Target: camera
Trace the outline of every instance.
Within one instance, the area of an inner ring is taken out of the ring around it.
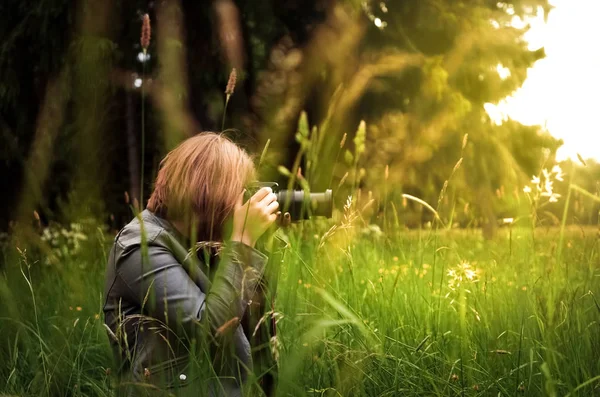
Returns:
[[[292,221],[297,221],[316,216],[331,218],[333,209],[333,199],[332,190],[328,189],[324,192],[308,192],[304,190],[278,190],[279,185],[275,182],[255,182],[246,189],[244,200],[246,201],[261,188],[266,187],[270,187],[276,195],[279,203],[279,209],[282,213],[289,212]]]

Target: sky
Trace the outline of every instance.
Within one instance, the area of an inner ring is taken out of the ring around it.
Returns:
[[[530,20],[531,28],[526,34],[530,49],[545,47],[546,57],[535,64],[528,72],[528,76],[522,87],[511,96],[497,105],[486,104],[486,108],[493,119],[499,120],[506,116],[528,125],[545,125],[549,132],[556,137],[564,140],[564,144],[557,154],[559,160],[571,157],[575,159],[578,152],[583,158],[593,158],[600,160],[600,22],[600,0],[552,0],[553,9],[550,13],[546,24],[541,13],[537,17]]]

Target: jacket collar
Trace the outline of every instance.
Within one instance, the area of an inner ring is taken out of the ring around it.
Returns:
[[[187,249],[191,248],[191,244],[190,239],[185,236],[175,227],[166,219],[160,217],[149,210],[145,208],[142,213],[142,218],[146,221],[157,224],[163,228],[169,233],[173,235],[180,244]]]

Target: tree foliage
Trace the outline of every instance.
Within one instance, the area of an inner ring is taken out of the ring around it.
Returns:
[[[484,223],[493,223],[497,213],[507,209],[493,198],[497,190],[515,191],[553,155],[560,144],[545,131],[509,121],[497,126],[488,116],[483,105],[498,102],[523,84],[529,68],[544,55],[543,49],[530,50],[523,36],[527,29],[521,22],[538,12],[550,12],[547,0],[509,1],[432,1],[333,2],[324,0],[267,2],[251,0],[204,2],[171,2],[169,6],[150,1],[71,2],[60,0],[8,1],[0,4],[0,127],[2,172],[10,175],[8,187],[16,193],[2,199],[3,208],[15,208],[30,181],[26,178],[49,84],[58,80],[65,110],[45,164],[50,176],[40,185],[32,205],[48,216],[61,211],[57,202],[87,202],[82,196],[101,196],[102,204],[93,210],[128,217],[122,198],[130,183],[125,134],[139,135],[141,92],[132,84],[136,78],[147,77],[148,89],[146,126],[149,143],[146,154],[147,174],[152,176],[165,150],[199,129],[219,130],[223,109],[223,92],[232,63],[240,62],[239,81],[229,107],[225,126],[239,128],[249,149],[258,150],[270,139],[272,154],[265,157],[266,170],[291,165],[297,146],[290,145],[301,110],[306,110],[310,124],[317,126],[321,141],[318,146],[319,172],[312,171],[309,180],[314,190],[337,185],[347,172],[357,172],[346,181],[360,180],[361,188],[374,191],[383,207],[390,199],[399,207],[401,192],[408,192],[436,205],[445,182],[453,175],[445,198],[441,202],[448,221],[460,206],[468,203]],[[362,119],[366,121],[365,154],[349,169],[342,160],[334,163],[343,134],[349,134],[342,152],[353,151],[353,134]],[[148,12],[155,30],[144,69],[138,58],[141,15]],[[240,53],[231,58],[227,32],[241,31]],[[219,10],[222,5],[239,24],[222,33]],[[6,209],[0,216],[4,225],[16,216]],[[384,168],[391,170],[383,183]]]

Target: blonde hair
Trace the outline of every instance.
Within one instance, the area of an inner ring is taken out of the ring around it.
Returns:
[[[224,135],[211,132],[203,132],[182,142],[161,161],[153,192],[148,202],[147,209],[158,215],[171,221],[182,221],[187,225],[196,225],[196,241],[222,241],[224,223],[232,213],[238,199],[246,184],[255,179],[255,168],[251,157],[241,148]]]

